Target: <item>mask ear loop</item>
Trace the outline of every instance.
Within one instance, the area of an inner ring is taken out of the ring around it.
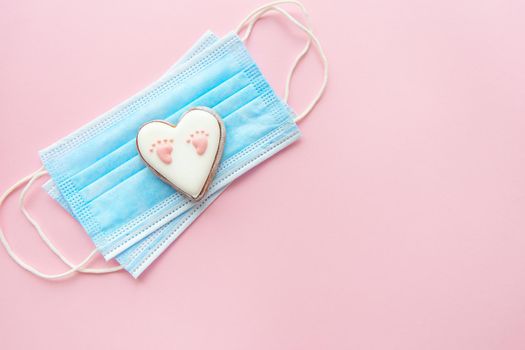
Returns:
[[[123,266],[118,266],[105,269],[83,269],[95,256],[98,250],[93,250],[89,255],[78,264],[73,264],[68,261],[44,234],[37,223],[29,214],[23,205],[25,197],[25,194],[34,181],[47,173],[42,167],[34,173],[23,178],[6,190],[0,197],[0,208],[7,198],[17,189],[27,182],[19,202],[20,208],[26,217],[35,228],[45,243],[61,260],[72,268],[60,274],[47,274],[41,272],[31,265],[27,263],[14,253],[1,228],[0,229],[0,241],[13,261],[29,272],[44,279],[53,280],[60,279],[68,277],[77,272],[94,273],[107,273],[121,270]]]
[[[29,213],[25,205],[25,198],[29,189],[36,180],[41,177],[47,174],[47,171],[43,170],[34,174],[22,191],[19,200],[19,208],[26,218],[32,225],[49,249],[67,265],[72,268],[75,268],[76,265],[68,261],[67,259],[49,239],[44,233],[40,226],[36,221]],[[113,272],[121,270],[123,266],[114,266],[116,267],[104,268],[84,268],[82,267],[76,270],[77,271],[83,273],[97,274],[101,274]]]
[[[256,21],[265,13],[271,11],[277,11],[283,15],[308,36],[308,41],[306,46],[297,57],[287,78],[287,83],[285,93],[285,100],[287,100],[291,79],[298,64],[309,49],[312,42],[316,48],[321,58],[324,67],[322,84],[318,92],[312,101],[301,114],[299,114],[293,121],[298,122],[307,116],[319,101],[325,90],[328,79],[328,61],[319,41],[310,28],[304,25],[286,11],[275,5],[282,4],[294,4],[300,7],[307,19],[308,15],[303,5],[297,1],[276,1],[260,7],[255,10],[244,19],[238,27],[236,31],[238,35],[247,24],[248,26],[245,36],[241,40],[246,40],[250,34]]]
[[[237,29],[237,33],[241,32],[247,21],[249,22],[244,35],[241,39],[243,42],[248,39],[257,21],[267,13],[275,9],[277,4],[293,4],[299,7],[303,14],[306,23],[306,27],[311,30],[311,26],[309,22],[309,15],[301,2],[290,0],[279,0],[261,7],[255,10],[243,20],[241,24]],[[306,45],[296,58],[288,75],[286,81],[283,101],[288,102],[291,83],[291,80],[300,62],[309,50],[311,45],[311,40],[309,36]]]

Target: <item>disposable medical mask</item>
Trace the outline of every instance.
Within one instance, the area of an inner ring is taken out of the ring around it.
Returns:
[[[136,277],[212,202],[229,183],[253,167],[297,140],[299,133],[296,122],[309,113],[322,94],[327,81],[326,60],[319,44],[312,32],[285,11],[274,5],[290,1],[271,3],[256,10],[241,24],[239,31],[246,27],[246,38],[259,17],[269,10],[278,11],[308,35],[309,42],[295,63],[307,52],[312,39],[325,64],[325,74],[321,90],[309,107],[298,118],[291,110],[273,91],[248,53],[240,37],[232,33],[206,47],[196,50],[159,80],[141,92],[72,134],[40,152],[45,168],[19,182],[0,199],[0,204],[11,191],[28,181],[25,191],[36,179],[48,172],[54,182],[46,186],[82,225],[98,248],[80,264],[70,264],[48,240],[44,239],[71,269],[63,274],[45,275],[22,261],[13,253],[2,232],[0,237],[11,256],[24,268],[45,278],[59,278],[81,270],[88,272],[105,272],[83,268],[98,250],[106,259],[115,258]],[[221,117],[227,135],[221,163],[205,197],[199,203],[186,198],[156,176],[144,163],[137,153],[135,137],[140,126],[154,119],[176,124],[187,111],[195,107],[211,109]],[[22,206],[24,213],[42,235],[40,228]]]

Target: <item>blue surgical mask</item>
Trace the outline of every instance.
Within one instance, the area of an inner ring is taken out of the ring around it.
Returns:
[[[195,46],[194,50],[157,82],[82,128],[40,152],[40,157],[53,182],[45,186],[82,225],[102,255],[107,259],[116,258],[133,276],[137,276],[159,256],[169,245],[220,193],[231,182],[247,171],[297,140],[300,133],[295,122],[298,118],[274,92],[247,51],[241,39],[233,32],[218,40],[210,35]],[[205,198],[196,203],[187,199],[157,177],[141,160],[135,147],[135,136],[139,127],[150,120],[159,119],[175,124],[188,109],[197,106],[209,107],[222,117],[227,135],[223,156],[216,175]],[[282,13],[309,35],[327,63],[319,44],[311,32],[281,9],[270,6],[253,14],[248,29],[248,35],[259,16],[272,9]],[[321,94],[326,82],[326,72],[321,91],[304,115],[311,109]],[[9,249],[2,234],[2,243]]]

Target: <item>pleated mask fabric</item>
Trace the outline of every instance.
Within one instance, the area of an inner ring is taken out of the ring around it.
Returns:
[[[186,62],[182,63],[151,86],[81,129],[40,152],[42,162],[71,210],[106,259],[113,258],[189,209],[197,204],[186,199],[154,175],[142,162],[135,147],[135,131],[145,122],[155,119],[162,119],[175,124],[186,110],[194,106],[205,106],[213,109],[223,118],[227,134],[223,158],[209,192],[210,196],[254,166],[295,141],[299,136],[299,130],[293,120],[295,116],[289,107],[278,98],[247,51],[243,43],[236,34],[230,33]]]

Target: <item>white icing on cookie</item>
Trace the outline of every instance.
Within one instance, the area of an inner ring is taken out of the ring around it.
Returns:
[[[198,107],[188,110],[176,126],[164,121],[154,121],[144,124],[139,130],[136,142],[139,153],[147,165],[165,181],[184,194],[195,200],[200,200],[205,193],[214,175],[222,154],[225,135],[224,127],[221,119],[210,109]]]

